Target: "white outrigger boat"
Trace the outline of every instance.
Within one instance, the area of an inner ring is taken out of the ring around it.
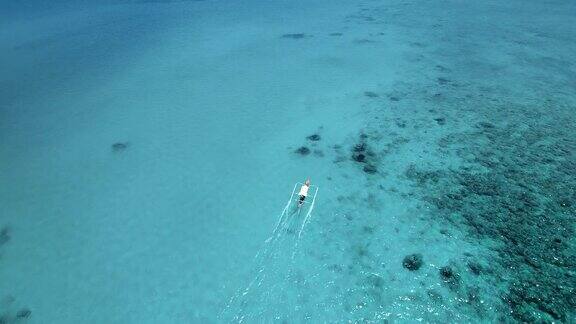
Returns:
[[[297,205],[299,210],[304,204],[310,204],[310,212],[312,208],[313,209],[318,190],[319,188],[314,185],[310,185],[310,181],[308,180],[304,183],[296,183],[293,188],[287,207],[289,207],[294,201]],[[311,201],[306,201],[306,198],[308,198],[308,192],[313,192],[312,196]],[[296,190],[300,185],[300,190],[297,196],[296,194]]]
[[[314,207],[315,202],[319,188],[315,186],[309,184],[309,179],[304,183],[296,183],[294,186],[289,199],[279,218],[273,233],[278,233],[280,228],[286,224],[291,216],[295,214],[300,215],[302,208],[305,204],[310,204],[305,216],[298,236],[300,236],[306,224],[309,220]],[[306,197],[309,196],[307,192],[313,192],[312,200],[306,201]],[[290,212],[292,205],[296,205],[296,209],[294,211]],[[296,192],[299,185],[301,189],[297,195]],[[308,187],[303,190],[304,187]]]

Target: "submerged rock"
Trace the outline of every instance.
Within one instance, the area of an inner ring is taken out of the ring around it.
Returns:
[[[423,263],[423,258],[422,254],[418,253],[414,253],[414,254],[407,255],[403,260],[403,267],[411,271],[415,271],[419,269],[422,265]]]
[[[116,142],[118,143],[114,143],[111,147],[113,152],[120,152],[125,150],[129,147],[129,143],[127,142]]]

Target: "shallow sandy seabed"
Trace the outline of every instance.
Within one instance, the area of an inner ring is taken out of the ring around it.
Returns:
[[[574,237],[576,210],[576,61],[576,37],[571,19],[576,6],[569,1],[485,1],[478,3],[455,1],[239,1],[111,1],[81,5],[61,1],[51,5],[3,4],[0,42],[0,178],[0,322],[13,323],[346,322],[576,322],[576,244]],[[313,212],[283,210],[294,183],[310,176],[319,189]]]

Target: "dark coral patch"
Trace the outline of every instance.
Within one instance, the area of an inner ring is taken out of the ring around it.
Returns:
[[[127,142],[118,142],[113,144],[112,144],[111,148],[113,152],[117,152],[115,153],[121,152],[125,150],[129,147],[129,143]]]
[[[353,148],[353,151],[356,152],[365,152],[367,147],[365,143],[358,143],[360,144],[356,144]]]
[[[480,275],[484,270],[482,265],[480,263],[472,261],[471,261],[467,263],[467,265],[471,272],[476,275]]]
[[[416,254],[411,254],[406,256],[403,260],[403,267],[411,271],[414,271],[419,270],[423,263],[423,258],[422,254],[418,253],[414,253]]]
[[[363,168],[364,173],[373,174],[377,173],[377,167],[371,164],[366,164]]]
[[[366,155],[362,154],[364,153],[359,153],[355,152],[352,157],[356,162],[360,162],[362,163],[366,162]]]
[[[1,229],[0,231],[0,245],[2,245],[6,243],[10,240],[11,236],[10,235],[10,229],[6,226]]]
[[[439,271],[441,278],[443,281],[451,286],[458,286],[460,281],[460,275],[450,266],[445,266],[441,268],[440,267]]]
[[[492,129],[496,127],[492,124],[488,122],[479,122],[478,125],[478,127],[485,129]]]
[[[368,174],[373,174],[377,173],[377,164],[376,157],[375,153],[371,151],[366,141],[369,137],[365,133],[361,133],[359,143],[355,144],[352,149],[351,159],[356,162],[363,164],[362,170]]]
[[[366,97],[372,98],[376,98],[380,96],[376,93],[371,91],[365,91],[364,94]]]
[[[402,120],[396,120],[396,126],[400,128],[406,128],[407,124],[406,121]]]
[[[438,77],[437,80],[438,84],[443,85],[447,84],[451,82],[449,79],[442,77]]]
[[[317,134],[315,134],[305,137],[309,140],[314,141],[319,141],[321,138],[321,136]]]
[[[301,39],[306,37],[306,34],[302,33],[287,33],[289,34],[284,34],[283,33],[282,38],[293,39]]]
[[[31,310],[27,308],[22,308],[24,309],[19,310],[16,315],[16,318],[21,319],[26,319],[30,317],[32,312],[31,311]]]
[[[452,71],[448,68],[441,65],[436,65],[436,69],[441,72],[450,72]]]
[[[433,119],[436,121],[438,125],[442,125],[441,126],[446,124],[446,119],[442,117],[437,118]]]
[[[354,40],[354,43],[357,44],[368,44],[377,42],[371,39],[363,38],[362,39],[358,39]]]
[[[441,294],[438,292],[434,290],[431,289],[427,291],[428,298],[429,297],[433,302],[437,303],[441,303],[443,302],[443,298]]]
[[[302,146],[295,150],[295,153],[299,154],[303,156],[309,155],[311,152],[309,148],[304,146]]]

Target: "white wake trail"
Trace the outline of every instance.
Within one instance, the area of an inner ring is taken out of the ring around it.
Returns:
[[[252,271],[253,277],[246,286],[239,288],[229,300],[225,307],[219,314],[219,320],[226,322],[241,322],[254,320],[270,310],[266,308],[282,300],[282,293],[289,286],[283,286],[289,283],[292,276],[295,259],[301,239],[307,225],[311,219],[318,190],[316,186],[314,194],[304,217],[300,217],[304,206],[296,207],[294,197],[297,187],[302,184],[296,183],[288,201],[279,216],[272,232],[252,260]]]

